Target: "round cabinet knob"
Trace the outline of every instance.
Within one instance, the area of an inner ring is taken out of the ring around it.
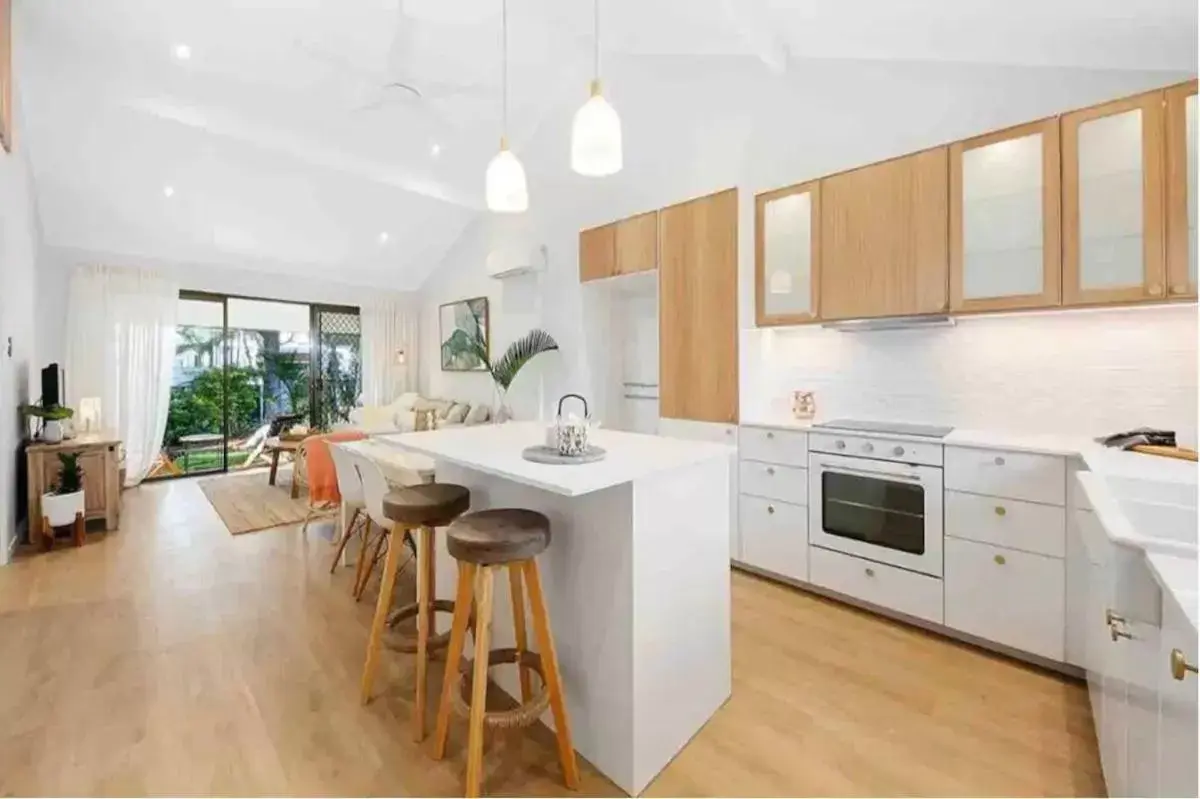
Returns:
[[[775,513],[775,509],[773,505],[769,505],[768,504],[767,509],[768,514],[773,514]]]
[[[775,469],[772,467],[768,467],[766,471],[768,475],[772,475],[772,477],[775,473]]]
[[[770,432],[767,432],[766,436],[769,440],[774,438],[774,433],[769,431]]]
[[[1005,459],[1000,456],[995,456],[994,461],[995,465],[1000,466],[1005,465]]]
[[[893,450],[893,455],[897,456],[902,456],[905,452],[904,448],[900,446],[896,446]]]
[[[845,441],[841,440],[837,440],[835,443],[835,448],[841,450],[845,449],[846,445]]]
[[[1172,285],[1170,290],[1172,294],[1177,295],[1182,295],[1187,293],[1187,286],[1180,284]]]
[[[998,554],[994,556],[994,562],[998,565],[1002,566],[1006,564],[1006,558],[1002,555]]]
[[[867,443],[863,445],[863,451],[868,453],[873,452],[874,448],[871,443]]]
[[[1186,657],[1182,651],[1176,648],[1171,651],[1169,658],[1172,677],[1176,680],[1181,681],[1185,679],[1187,672],[1199,673],[1196,665],[1187,663]]]
[[[1159,284],[1151,284],[1149,287],[1149,294],[1152,296],[1161,296],[1163,292],[1163,287]]]
[[[996,515],[1002,517],[1006,515],[1006,509],[1002,506],[997,506],[993,509]]]
[[[873,568],[867,567],[865,571],[866,576],[871,577],[875,576],[875,572]]]
[[[733,430],[731,429],[726,429],[725,431],[725,435],[728,436],[732,436],[733,434]]]

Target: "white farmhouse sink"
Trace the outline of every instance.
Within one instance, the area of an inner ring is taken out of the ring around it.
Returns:
[[[1076,476],[1108,536],[1116,543],[1140,548],[1150,552],[1160,552],[1191,558],[1197,558],[1197,485],[1192,482],[1154,480],[1084,471]]]
[[[1103,479],[1107,487],[1119,502],[1134,502],[1173,505],[1192,509],[1193,513],[1197,507],[1198,488],[1196,482],[1180,482],[1155,480],[1125,476],[1105,475]]]

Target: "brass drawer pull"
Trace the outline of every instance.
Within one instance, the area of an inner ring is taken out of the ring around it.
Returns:
[[[769,431],[768,431],[766,435],[767,439],[773,439],[774,437],[774,433]]]
[[[1001,517],[1005,516],[1007,511],[1003,506],[996,506],[994,509],[995,514]]]
[[[1005,459],[1000,456],[995,456],[994,461],[995,465],[1000,466],[1005,465]]]
[[[1174,679],[1180,681],[1185,679],[1187,672],[1199,673],[1196,665],[1188,663],[1184,654],[1181,650],[1176,648],[1171,651],[1169,658],[1171,674]]]
[[[775,513],[775,509],[773,505],[769,505],[768,504],[767,509],[768,514],[773,514]]]
[[[1006,558],[1002,555],[998,554],[994,556],[994,562],[998,565],[1002,566],[1006,564]]]
[[[772,467],[768,467],[766,471],[768,475],[772,475],[772,477],[775,473],[775,469]]]
[[[875,572],[872,568],[868,567],[865,570],[865,572],[866,576],[871,577],[875,576]]]

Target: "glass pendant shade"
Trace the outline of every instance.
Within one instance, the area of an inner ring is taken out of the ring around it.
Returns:
[[[486,200],[488,209],[493,212],[510,213],[519,213],[527,210],[529,201],[526,177],[522,164],[508,148],[506,142],[502,140],[500,150],[489,163],[486,172]]]
[[[573,171],[583,175],[596,177],[611,175],[621,171],[623,164],[621,122],[616,112],[601,94],[599,81],[592,81],[592,97],[575,114],[572,132],[571,163]]]

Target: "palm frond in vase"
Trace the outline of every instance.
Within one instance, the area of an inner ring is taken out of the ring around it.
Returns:
[[[558,344],[550,334],[540,329],[535,329],[511,343],[502,356],[490,365],[490,371],[495,382],[502,391],[507,391],[519,372],[530,360],[542,353],[559,349]]]

